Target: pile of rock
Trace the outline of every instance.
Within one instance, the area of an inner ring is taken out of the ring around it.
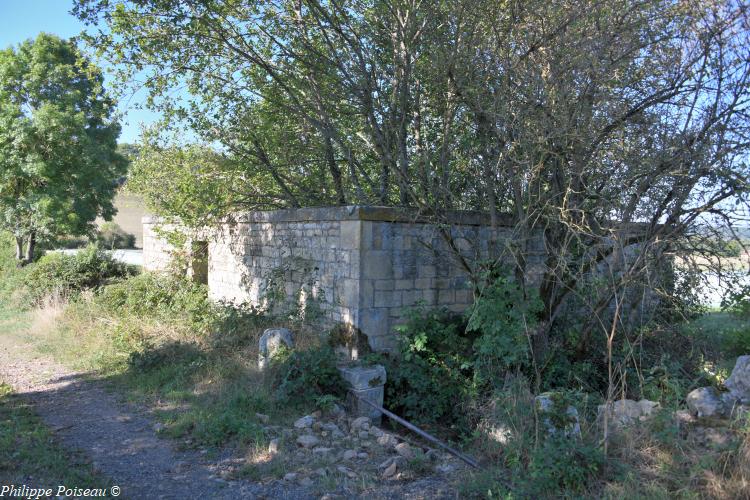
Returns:
[[[266,426],[267,431],[278,436],[271,440],[267,451],[273,458],[283,461],[286,472],[281,480],[307,486],[314,484],[318,479],[329,476],[348,479],[395,480],[412,477],[411,466],[419,462],[420,470],[431,470],[443,474],[453,471],[459,467],[457,460],[452,456],[405,441],[402,437],[377,427],[368,416],[350,417],[340,407],[336,406],[332,411],[325,413],[319,411],[303,416],[296,420],[290,429],[277,426]]]
[[[721,392],[714,387],[704,387],[696,389],[689,393],[686,399],[689,410],[694,415],[700,418],[727,418],[745,413],[750,411],[750,354],[738,358],[730,377],[724,382],[727,392]]]
[[[608,427],[613,430],[621,429],[638,423],[646,420],[654,414],[659,408],[659,403],[645,399],[638,401],[627,399],[621,399],[608,404],[598,405],[599,422],[602,423],[606,414]]]

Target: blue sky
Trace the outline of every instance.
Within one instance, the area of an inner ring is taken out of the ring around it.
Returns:
[[[0,0],[0,48],[6,48],[11,45],[15,45],[29,38],[35,38],[38,33],[47,32],[66,38],[77,35],[84,29],[84,25],[68,12],[72,9],[72,0]],[[123,130],[118,142],[136,142],[140,133],[141,125],[147,125],[155,122],[159,116],[147,110],[137,110],[134,106],[142,102],[145,97],[136,94],[128,99],[123,99],[118,106],[119,110],[124,114],[122,121]],[[112,79],[108,78],[107,82],[110,89],[112,84]],[[106,71],[106,64],[99,63]]]

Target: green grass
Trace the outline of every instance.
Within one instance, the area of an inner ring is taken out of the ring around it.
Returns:
[[[162,434],[176,439],[185,447],[216,448],[230,444],[265,450],[270,439],[255,413],[267,414],[277,424],[288,423],[313,409],[311,405],[290,403],[280,400],[275,391],[273,370],[260,373],[257,368],[257,339],[265,328],[279,323],[262,316],[243,318],[239,326],[200,331],[179,312],[143,314],[130,311],[127,307],[113,309],[90,294],[67,304],[53,304],[25,313],[17,312],[10,306],[0,304],[0,324],[6,315],[16,323],[14,341],[31,347],[27,351],[44,354],[69,367],[86,372],[89,377],[104,381],[131,401],[150,407],[157,419],[165,425]],[[304,347],[306,342],[298,324],[298,344]],[[23,317],[23,325],[16,321]]]
[[[706,361],[713,365],[722,375],[727,375],[734,366],[737,356],[750,353],[750,320],[726,312],[712,311],[693,320],[686,322],[684,329],[686,333],[694,337],[705,352]]]
[[[109,480],[94,471],[90,464],[83,460],[81,456],[67,451],[58,444],[49,430],[35,413],[29,404],[12,392],[10,387],[0,381],[0,485],[23,484],[46,488],[55,488],[59,485],[81,488],[105,488],[111,485]]]

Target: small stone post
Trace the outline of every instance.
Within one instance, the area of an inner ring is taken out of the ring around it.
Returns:
[[[283,345],[290,349],[294,349],[294,341],[292,332],[285,328],[271,328],[265,330],[259,341],[258,364],[259,369],[263,370],[276,352]]]
[[[362,366],[340,367],[339,370],[342,376],[348,383],[350,387],[347,396],[346,404],[352,414],[356,417],[367,416],[377,425],[380,421],[382,413],[361,401],[361,399],[365,399],[381,407],[383,406],[384,396],[384,386],[386,382],[386,373],[385,368],[381,365],[373,365],[371,366]]]

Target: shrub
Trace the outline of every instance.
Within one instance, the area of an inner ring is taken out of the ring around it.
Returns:
[[[98,304],[112,310],[142,316],[156,316],[180,319],[188,324],[198,333],[207,333],[220,319],[220,308],[211,302],[208,298],[206,285],[195,283],[185,278],[166,274],[144,273],[105,288],[97,299]]]
[[[24,294],[30,303],[37,304],[47,297],[56,293],[66,296],[74,295],[83,290],[99,288],[115,279],[130,276],[136,273],[134,268],[115,261],[108,255],[94,246],[90,246],[85,249],[73,255],[58,253],[51,253],[44,256],[37,262],[30,267],[23,277]]]
[[[407,322],[396,329],[399,336],[399,356],[388,364],[389,382],[386,393],[388,404],[418,422],[455,424],[460,428],[466,428],[468,400],[502,383],[508,371],[528,369],[530,354],[527,331],[534,328],[536,316],[542,304],[535,296],[528,297],[512,279],[501,276],[488,278],[488,284],[465,317],[443,310],[426,310],[422,307],[414,308],[407,316]]]
[[[722,300],[721,306],[723,310],[727,311],[740,318],[745,319],[750,319],[750,285],[743,286],[735,286],[730,290],[728,292]]]
[[[99,228],[95,236],[95,240],[102,248],[111,249],[130,249],[135,247],[136,238],[133,234],[125,232],[117,223],[109,221],[111,222],[104,222]]]
[[[464,420],[465,414],[462,407],[468,397],[473,393],[472,374],[473,359],[472,354],[473,337],[466,334],[465,319],[446,310],[428,310],[418,308],[409,312],[405,324],[397,328],[399,336],[399,357],[388,362],[387,370],[389,382],[386,386],[386,405],[419,423],[431,423],[442,422],[448,424]]]
[[[726,353],[732,356],[738,356],[750,353],[750,325],[747,325],[734,328],[725,333],[724,346]]]
[[[475,441],[489,461],[484,471],[467,477],[462,489],[467,496],[487,496],[489,491],[494,496],[501,496],[505,492],[511,491],[520,498],[577,497],[602,475],[606,466],[604,454],[592,436],[588,435],[585,423],[587,401],[578,394],[555,393],[553,399],[553,406],[550,413],[541,414],[535,407],[534,397],[529,388],[528,382],[524,376],[510,376],[506,381],[503,388],[495,391],[486,406],[481,410],[482,418],[478,427]],[[580,410],[581,436],[562,432],[548,433],[543,419],[549,419],[557,429],[563,428],[571,421],[566,409],[570,403]]]
[[[519,285],[511,279],[501,276],[489,282],[468,313],[467,330],[477,333],[477,338],[473,345],[473,363],[476,382],[480,385],[491,384],[501,379],[507,371],[518,369],[527,369],[531,356],[528,337],[528,332],[535,328],[537,314],[542,310],[542,304],[537,295],[526,295]]]
[[[294,404],[314,404],[321,396],[330,395],[339,398],[343,398],[346,392],[346,385],[336,366],[335,352],[328,346],[324,345],[319,347],[306,350],[283,350],[276,355],[273,360],[274,372],[274,384],[277,388],[277,398],[284,402]]]
[[[532,450],[528,466],[529,489],[539,495],[553,495],[562,491],[579,494],[584,491],[592,480],[601,474],[606,464],[605,456],[598,446],[585,441],[566,437],[561,434],[547,436],[541,445]]]

